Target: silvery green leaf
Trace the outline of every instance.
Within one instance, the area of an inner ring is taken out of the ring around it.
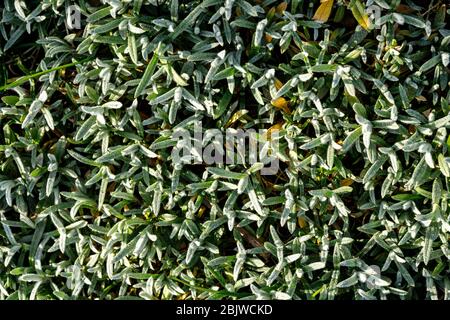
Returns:
[[[232,79],[234,75],[236,70],[233,66],[230,66],[218,72],[214,75],[212,79],[216,81],[228,78],[231,77]]]
[[[352,276],[338,283],[337,286],[339,288],[345,288],[353,286],[357,284],[358,282],[358,273],[353,273]]]
[[[184,98],[197,110],[202,111],[205,109],[203,105],[191,94],[186,89],[182,88],[183,92],[183,98]]]
[[[109,101],[111,102],[104,103],[102,106],[103,108],[110,109],[120,109],[122,107],[122,103],[118,101]]]
[[[75,140],[84,140],[88,138],[92,133],[92,127],[96,122],[96,117],[94,116],[90,116],[79,128],[75,137]]]
[[[445,177],[450,177],[450,170],[449,165],[445,157],[441,154],[439,154],[438,157],[438,161],[440,170]]]
[[[437,233],[436,227],[433,223],[427,230],[425,236],[422,253],[423,257],[423,261],[426,266],[429,262],[431,257],[433,241],[436,239],[436,231]]]
[[[325,263],[323,262],[313,262],[304,267],[304,270],[308,272],[319,270],[324,268],[325,267]]]
[[[173,88],[168,91],[162,94],[151,100],[150,99],[150,104],[154,105],[163,103],[170,99],[174,96],[176,88]]]
[[[134,64],[139,64],[138,58],[137,45],[135,36],[133,33],[129,33],[127,39],[128,37],[128,50],[131,59]]]
[[[21,25],[20,27],[16,28],[4,46],[4,49],[3,49],[5,52],[14,46],[14,45],[19,39],[22,36],[26,29],[25,30],[25,26]]]
[[[422,29],[426,27],[426,24],[420,19],[410,15],[402,15],[403,19],[405,22],[405,23],[409,24],[418,28],[422,28]]]
[[[46,196],[49,197],[53,191],[53,187],[55,182],[57,172],[55,171],[52,172],[51,171],[47,180],[46,187]]]
[[[260,45],[263,34],[264,29],[266,26],[268,22],[267,19],[264,19],[257,23],[256,30],[254,36],[254,46],[258,47]]]
[[[150,158],[157,158],[158,156],[158,155],[150,150],[146,147],[142,145],[139,146],[142,153],[146,156]]]
[[[434,67],[441,61],[441,56],[439,55],[437,55],[433,57],[426,62],[419,68],[419,72],[421,72],[422,73],[427,71]]]
[[[39,282],[44,280],[44,277],[42,275],[34,274],[24,274],[19,277],[20,282],[21,281],[30,282]]]
[[[110,14],[110,8],[106,7],[103,8],[98,10],[88,16],[87,21],[87,22],[94,23],[106,17]]]
[[[363,133],[363,129],[362,126],[359,126],[359,127],[351,132],[345,139],[343,143],[343,147],[342,152],[347,152],[353,145],[357,140]]]
[[[365,183],[372,179],[379,171],[385,162],[386,162],[387,158],[386,156],[382,156],[372,164],[372,165],[367,171],[363,178],[363,183]]]
[[[242,267],[244,264],[246,257],[246,253],[245,249],[241,243],[239,242],[237,242],[238,250],[238,252],[236,256],[236,261],[233,270],[233,280],[236,281],[237,281],[238,278]]]
[[[187,254],[186,257],[186,263],[189,264],[192,260],[194,256],[195,252],[196,252],[200,245],[200,242],[197,240],[195,240],[191,242],[188,248]]]
[[[266,283],[267,283],[268,287],[269,286],[276,280],[281,272],[281,268],[282,268],[280,263],[276,265],[267,279]]]
[[[252,189],[248,191],[248,195],[252,204],[252,205],[255,210],[259,215],[263,215],[263,212],[258,198],[254,189]]]
[[[237,173],[216,167],[210,167],[206,169],[208,170],[207,171],[219,177],[231,179],[242,179],[246,177],[246,174],[238,173]]]
[[[300,146],[300,148],[304,150],[308,150],[316,147],[320,145],[329,141],[329,135],[327,134],[325,134],[321,136],[313,139],[310,141]]]
[[[247,176],[242,179],[240,179],[238,183],[237,190],[238,194],[242,194],[246,189],[249,184],[249,180],[248,176]]]
[[[450,115],[448,115],[444,117],[434,121],[427,124],[428,127],[434,130],[442,127],[447,126],[450,124]]]
[[[55,127],[53,118],[50,112],[47,108],[43,107],[42,106],[41,111],[45,118],[47,124],[51,130],[54,130]]]
[[[147,65],[142,78],[141,79],[137,87],[135,92],[134,97],[135,98],[139,97],[144,91],[147,86],[151,83],[151,79],[156,69],[157,64],[158,60],[158,56],[157,53],[154,53],[153,56],[148,65]]]
[[[98,210],[102,210],[101,209],[103,205],[106,194],[106,190],[108,185],[108,180],[107,178],[103,178],[101,181],[100,190],[99,190],[98,207],[97,205]]]

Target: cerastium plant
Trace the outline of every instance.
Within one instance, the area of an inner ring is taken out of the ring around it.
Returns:
[[[450,95],[449,85],[450,41],[449,10],[444,1],[401,0],[286,0],[75,0],[4,0],[0,6],[0,299],[448,299],[450,295],[449,259]],[[79,29],[67,23],[68,10],[79,10]],[[264,174],[271,158],[274,171]],[[231,141],[225,134],[244,134]]]

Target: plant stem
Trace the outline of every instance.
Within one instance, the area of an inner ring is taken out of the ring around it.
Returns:
[[[42,71],[32,74],[21,77],[13,82],[0,87],[0,92],[8,90],[20,85],[33,78],[39,77],[46,74],[56,71],[64,69],[89,61],[93,59],[93,57],[89,57],[79,61],[63,65],[47,70]]]

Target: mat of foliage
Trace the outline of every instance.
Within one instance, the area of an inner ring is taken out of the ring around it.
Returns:
[[[450,12],[444,1],[354,0],[291,1],[257,0],[97,0],[4,0],[0,5],[0,224],[0,299],[448,299],[450,295],[449,233],[450,121],[449,109]],[[276,175],[260,175],[261,165],[175,164],[170,153],[178,146],[172,134],[181,128],[193,130],[195,121],[201,121],[204,129],[266,129],[278,133],[280,169]],[[64,19],[67,6],[75,4],[81,9],[81,29],[68,29]],[[379,13],[378,19],[370,19],[365,8]]]

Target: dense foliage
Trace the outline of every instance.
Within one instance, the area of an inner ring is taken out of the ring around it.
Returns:
[[[0,299],[450,299],[449,205],[450,193],[449,112],[450,12],[444,1],[394,0],[289,0],[284,2],[272,0],[3,0],[0,5]],[[260,175],[261,163],[228,165],[177,163],[171,153],[180,146],[173,134],[181,128],[192,131],[199,120],[205,129],[264,129],[277,134],[278,149],[273,151],[281,163],[276,175]],[[75,3],[81,11],[81,29],[68,29],[65,9]],[[368,8],[376,11],[370,18]]]

